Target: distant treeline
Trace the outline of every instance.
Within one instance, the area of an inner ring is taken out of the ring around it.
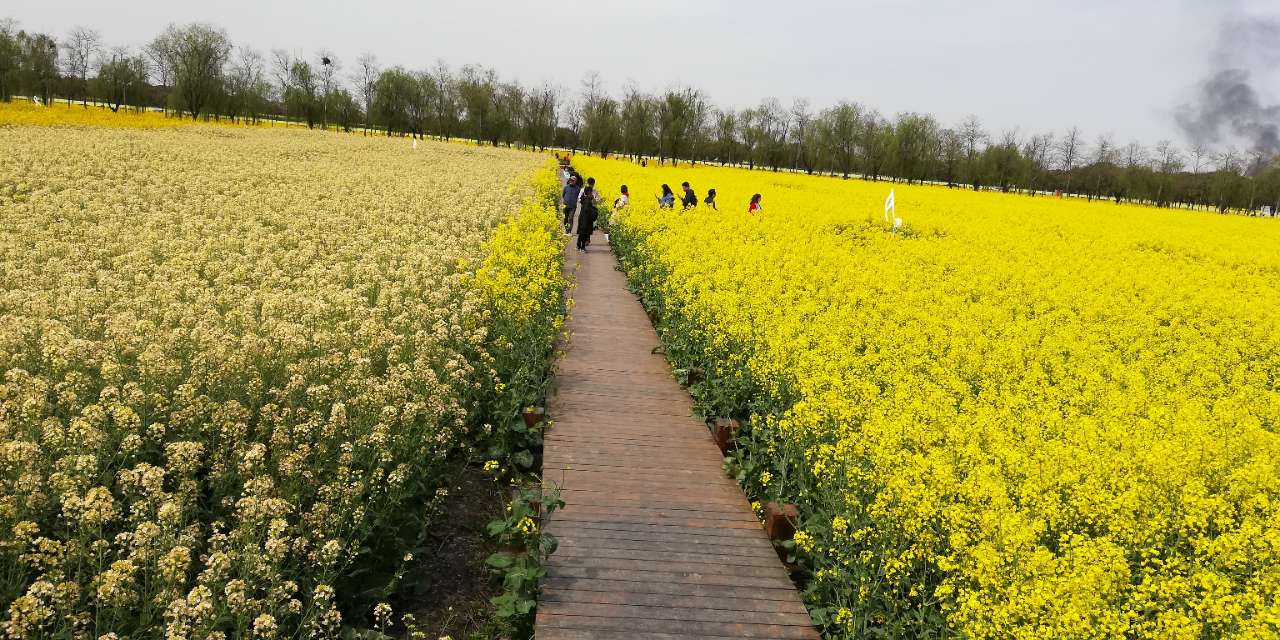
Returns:
[[[1182,149],[1165,140],[1150,149],[1137,142],[1120,145],[1107,135],[1089,141],[1079,129],[1027,135],[1014,130],[992,135],[975,116],[949,128],[929,114],[900,113],[890,117],[855,101],[814,110],[805,99],[786,106],[773,98],[747,109],[716,108],[696,87],[674,87],[654,94],[629,85],[616,95],[607,91],[599,74],[587,73],[579,91],[571,93],[549,84],[534,87],[500,79],[494,70],[470,64],[455,71],[442,62],[425,69],[381,68],[369,53],[347,66],[323,48],[309,57],[277,49],[268,55],[249,47],[234,46],[224,30],[207,24],[171,25],[140,49],[106,46],[96,30],[77,27],[64,37],[22,31],[13,20],[0,22],[0,99],[28,95],[48,105],[56,98],[121,108],[163,108],[178,117],[246,119],[285,118],[317,127],[401,135],[468,138],[489,144],[540,148],[559,147],[596,154],[654,158],[659,162],[693,161],[912,182],[929,181],[957,186],[1037,193],[1058,191],[1119,201],[1251,212],[1267,205],[1280,210],[1280,160],[1274,150],[1211,149],[1198,143]]]

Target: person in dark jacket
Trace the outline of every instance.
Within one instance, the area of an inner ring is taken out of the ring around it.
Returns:
[[[598,215],[595,194],[592,187],[588,186],[582,192],[580,200],[581,206],[577,222],[577,249],[581,252],[586,252]]]
[[[716,198],[716,190],[713,188],[708,190],[708,194],[704,201],[707,206],[713,210],[718,210],[715,200]]]
[[[564,209],[564,224],[566,235],[572,232],[570,227],[572,219],[577,207],[581,192],[581,188],[578,184],[576,176],[571,175],[562,193],[562,202]]]
[[[681,184],[683,191],[682,204],[685,209],[696,208],[698,204],[698,198],[688,182],[685,182]]]

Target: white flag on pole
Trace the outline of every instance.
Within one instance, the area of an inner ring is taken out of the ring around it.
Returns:
[[[884,218],[886,222],[890,222],[892,219],[890,214],[891,210],[896,217],[895,194],[892,188],[886,199],[884,205]]]

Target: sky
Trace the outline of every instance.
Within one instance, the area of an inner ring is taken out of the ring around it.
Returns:
[[[382,64],[427,69],[440,59],[455,67],[474,62],[495,68],[501,77],[532,85],[546,81],[577,92],[587,71],[599,71],[608,89],[618,93],[629,81],[648,91],[686,84],[702,89],[716,106],[746,107],[772,96],[786,104],[803,96],[817,109],[844,99],[859,101],[888,115],[904,111],[932,113],[946,126],[976,114],[994,136],[1015,128],[1022,135],[1080,127],[1091,140],[1104,133],[1122,144],[1133,139],[1150,145],[1164,138],[1185,143],[1173,115],[1212,70],[1224,23],[1246,16],[1280,16],[1280,4],[1274,0],[797,0],[786,2],[747,0],[600,0],[578,3],[502,0],[392,2],[388,0],[219,0],[212,2],[6,0],[0,15],[18,20],[20,27],[63,35],[77,24],[98,29],[108,45],[143,45],[168,23],[207,22],[226,28],[233,41],[267,51],[278,48],[308,54],[325,47],[351,68],[359,54],[372,51]],[[1280,102],[1280,74],[1273,68],[1257,78],[1263,98]]]

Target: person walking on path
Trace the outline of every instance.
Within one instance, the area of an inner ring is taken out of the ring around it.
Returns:
[[[583,191],[580,200],[580,212],[577,218],[577,249],[581,252],[586,252],[598,214],[598,210],[595,199],[596,195],[592,186],[587,186]]]
[[[708,190],[708,194],[704,201],[704,202],[710,209],[719,211],[715,203],[716,195],[716,190],[713,188]]]
[[[598,208],[600,197],[598,192],[595,187],[596,182],[594,177],[586,179],[585,185],[580,194],[578,203],[576,204],[574,213],[570,220],[570,229],[575,229],[577,220],[580,215],[583,208],[582,201],[590,188],[592,204]],[[580,174],[578,177],[578,183],[582,185],[582,178]]]
[[[761,203],[761,194],[756,193],[752,197],[749,206],[748,213],[752,214],[761,213],[763,211]]]
[[[571,174],[562,193],[562,202],[564,209],[564,218],[563,222],[566,234],[572,233],[571,224],[579,201],[581,190],[577,183],[577,178]]]
[[[698,198],[688,182],[683,182],[681,186],[683,190],[682,204],[685,210],[686,209],[696,208],[698,204]]]
[[[658,199],[660,209],[661,208],[674,208],[675,197],[673,192],[667,184],[661,184],[662,194]]]

